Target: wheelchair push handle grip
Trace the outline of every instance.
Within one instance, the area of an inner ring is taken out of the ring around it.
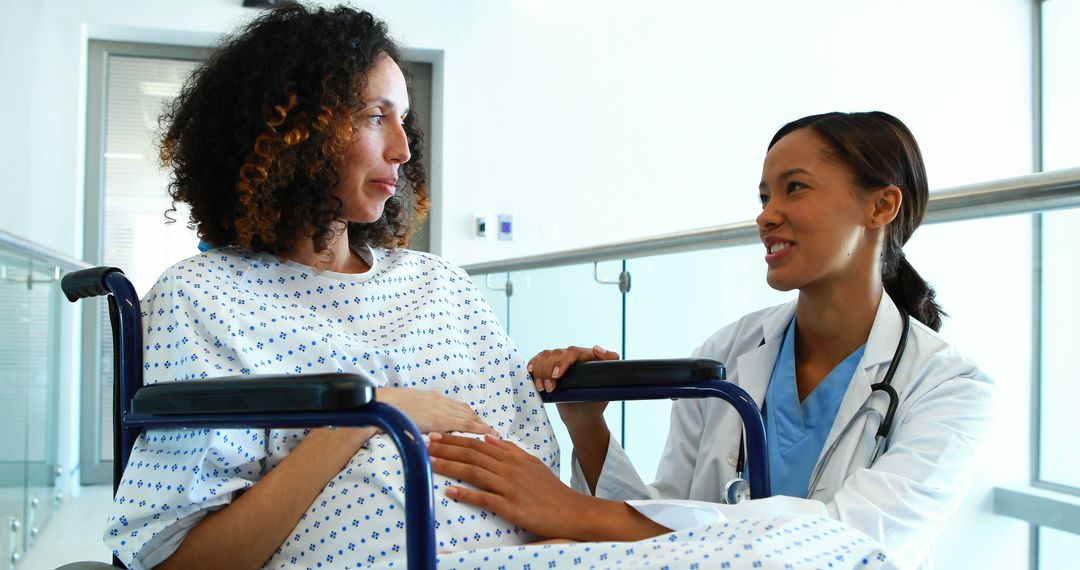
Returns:
[[[69,302],[75,302],[79,299],[111,294],[111,292],[105,285],[105,277],[114,272],[124,273],[116,267],[102,266],[77,271],[66,274],[61,281],[61,288]]]

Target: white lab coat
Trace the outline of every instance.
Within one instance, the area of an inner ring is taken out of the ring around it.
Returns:
[[[900,400],[886,450],[870,470],[865,467],[873,448],[877,421],[864,415],[841,442],[825,470],[811,500],[780,497],[721,508],[728,517],[740,515],[740,507],[759,514],[766,502],[775,501],[781,510],[822,511],[879,541],[901,567],[915,567],[925,560],[938,527],[956,511],[969,486],[974,470],[974,455],[988,428],[992,382],[970,361],[957,354],[941,337],[912,317],[907,348],[892,381]],[[725,401],[713,398],[676,401],[673,405],[669,435],[654,484],[645,485],[613,437],[596,490],[597,496],[615,499],[683,499],[721,503],[725,484],[734,477],[741,431],[739,416]],[[744,389],[761,406],[785,330],[795,313],[794,302],[753,313],[716,332],[693,355],[719,360],[727,366],[727,379]],[[870,385],[883,379],[900,337],[902,320],[891,298],[883,294],[862,359],[851,381],[823,450],[828,449],[871,393]],[[573,485],[587,492],[575,457]],[[873,400],[875,408],[884,413],[887,397],[878,391]]]

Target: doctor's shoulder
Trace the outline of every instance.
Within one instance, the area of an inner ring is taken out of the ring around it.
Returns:
[[[911,319],[911,335],[903,358],[904,362],[897,371],[896,380],[906,380],[905,385],[898,386],[902,401],[912,396],[916,398],[931,392],[942,392],[947,385],[949,394],[959,389],[987,405],[994,388],[994,380],[982,371],[975,362],[963,355],[940,334],[914,319]]]
[[[691,355],[696,358],[709,358],[718,360],[729,367],[734,366],[736,358],[758,347],[763,339],[763,323],[780,313],[786,311],[793,312],[793,301],[766,308],[750,313],[727,325],[708,337]]]

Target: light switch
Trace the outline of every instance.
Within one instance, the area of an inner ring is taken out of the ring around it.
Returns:
[[[513,234],[514,230],[513,221],[513,215],[507,214],[498,214],[498,239],[503,240],[513,240]]]

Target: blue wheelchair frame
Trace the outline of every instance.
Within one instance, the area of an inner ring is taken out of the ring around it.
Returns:
[[[745,435],[747,475],[751,498],[768,498],[771,494],[765,428],[759,409],[751,397],[740,387],[724,380],[724,366],[716,361],[699,359],[602,361],[578,363],[569,369],[554,392],[540,394],[544,403],[603,401],[613,400],[626,401],[717,397],[731,404],[741,418]],[[695,378],[687,372],[695,368],[715,370],[703,378]],[[621,383],[635,376],[643,377],[639,384],[627,385]],[[613,379],[605,382],[604,377]]]
[[[302,376],[260,375],[143,385],[142,330],[139,298],[122,271],[113,267],[97,267],[67,274],[60,285],[69,301],[107,295],[114,342],[114,495],[136,439],[143,430],[175,428],[269,428],[334,426],[345,427],[376,426],[384,430],[399,449],[404,464],[407,567],[411,570],[436,568],[433,484],[427,448],[417,427],[406,415],[392,406],[376,401],[374,384],[358,374],[321,375],[322,380]],[[630,361],[579,363],[566,374],[555,392],[542,394],[543,402],[595,401],[719,397],[733,405],[744,422],[751,496],[759,499],[770,495],[764,425],[755,402],[739,387],[723,380],[723,365],[712,361],[705,378],[686,375],[685,360],[665,361]],[[281,390],[283,384],[319,406],[300,409],[264,397],[269,390]],[[191,388],[196,382],[199,387],[227,386],[231,396],[206,409],[204,397],[200,399]],[[339,400],[321,397],[328,381],[353,396]],[[113,566],[123,567],[114,556]]]

